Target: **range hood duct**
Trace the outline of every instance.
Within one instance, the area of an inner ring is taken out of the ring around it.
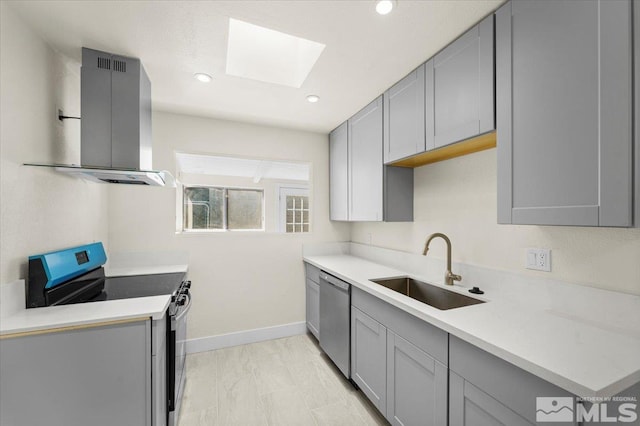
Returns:
[[[175,181],[169,172],[152,171],[151,83],[140,60],[82,47],[81,90],[81,166],[69,165],[53,165],[57,171],[99,183],[110,183],[158,186],[175,186]]]

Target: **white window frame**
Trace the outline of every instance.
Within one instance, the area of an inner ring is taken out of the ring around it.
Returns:
[[[278,221],[278,232],[288,234],[309,234],[312,230],[312,216],[313,210],[311,193],[309,185],[282,184],[280,185],[276,185],[278,199],[276,216]],[[288,195],[297,196],[307,196],[309,200],[309,230],[306,232],[298,232],[286,233],[286,212],[287,208],[286,203],[286,198]]]
[[[231,186],[208,185],[198,184],[183,184],[181,187],[181,202],[180,211],[181,225],[180,223],[181,232],[186,233],[206,233],[229,232],[265,232],[266,227],[265,206],[265,200],[266,196],[264,188],[239,187]],[[189,229],[184,227],[184,223],[185,219],[184,214],[184,191],[189,188],[212,188],[224,190],[225,198],[223,212],[223,224],[224,228],[220,229]],[[228,229],[228,199],[227,192],[229,190],[240,190],[260,192],[262,193],[261,218],[262,228],[242,229]]]

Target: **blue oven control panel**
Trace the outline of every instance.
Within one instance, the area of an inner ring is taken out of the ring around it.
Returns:
[[[30,256],[29,261],[40,262],[46,275],[47,281],[44,288],[48,289],[76,277],[84,274],[105,264],[107,259],[103,244],[99,242],[38,255]]]

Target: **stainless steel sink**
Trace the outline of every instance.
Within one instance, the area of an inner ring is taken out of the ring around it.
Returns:
[[[484,303],[484,301],[480,300],[447,290],[407,277],[397,277],[399,278],[379,279],[373,279],[371,281],[397,292],[434,307],[441,310],[447,310],[477,304]]]

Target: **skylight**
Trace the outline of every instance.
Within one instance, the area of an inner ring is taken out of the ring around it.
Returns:
[[[271,83],[300,88],[304,82],[325,47],[324,44],[291,35],[230,18],[229,23],[229,32],[227,52],[226,74]]]
[[[310,165],[306,163],[283,161],[262,160],[237,157],[233,157],[177,153],[176,157],[178,165],[178,171],[182,173],[193,174],[201,174],[221,176],[253,178],[253,182],[257,183],[262,179],[272,179],[289,180],[308,181],[310,176]]]

